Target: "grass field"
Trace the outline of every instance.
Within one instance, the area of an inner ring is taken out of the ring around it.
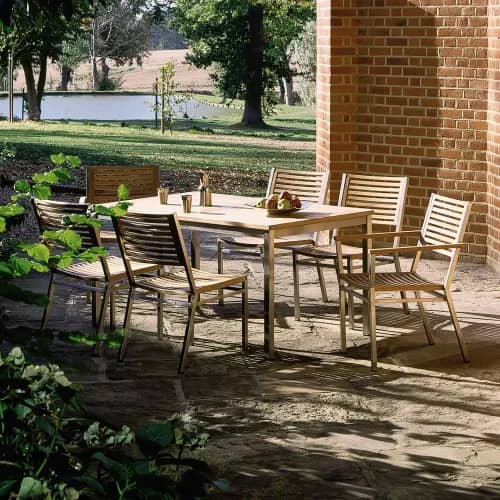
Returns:
[[[314,168],[315,119],[313,109],[302,107],[290,107],[280,106],[275,115],[266,120],[271,127],[264,129],[243,129],[233,125],[241,119],[241,110],[232,110],[229,115],[218,118],[178,121],[173,136],[167,133],[163,136],[147,122],[114,123],[84,123],[72,122],[14,123],[0,122],[0,142],[6,142],[16,147],[19,158],[32,160],[47,159],[51,153],[58,152],[77,155],[87,164],[129,164],[158,163],[164,170],[191,169],[229,169],[233,174],[239,171],[257,171],[261,173],[275,167],[302,169]]]

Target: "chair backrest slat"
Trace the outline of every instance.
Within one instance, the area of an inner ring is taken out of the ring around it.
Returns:
[[[86,214],[89,207],[88,203],[75,203],[46,200],[33,199],[34,210],[41,233],[46,230],[53,231],[64,229],[71,229],[80,235],[82,241],[81,250],[100,245],[99,238],[94,228],[87,225],[78,225],[70,227],[64,224],[63,219],[66,216],[75,214],[80,215]]]
[[[435,194],[432,193],[423,223],[421,235],[421,244],[445,244],[458,243],[462,242],[471,208],[471,203]],[[454,256],[455,250],[436,250],[436,253],[450,257]]]
[[[273,194],[283,191],[287,191],[298,196],[301,200],[316,203],[324,204],[328,202],[329,172],[295,170],[277,169],[272,169],[266,195],[268,197]]]
[[[133,284],[132,262],[138,262],[156,264],[166,266],[179,266],[184,268],[192,290],[194,290],[194,281],[179,223],[175,214],[135,214],[131,213],[121,217],[112,217],[113,222],[117,235],[120,248],[127,270],[129,279]]]
[[[339,198],[338,205],[355,208],[368,208],[373,210],[372,223],[386,226],[390,226],[396,230],[402,229],[404,210],[407,192],[408,181],[407,177],[344,174],[342,178],[341,188]]]
[[[160,170],[158,165],[144,165],[142,166],[88,166],[86,172],[86,178],[87,192],[86,201],[93,204],[117,201],[117,189],[120,184],[126,184],[129,189],[131,199],[156,195],[160,182]]]

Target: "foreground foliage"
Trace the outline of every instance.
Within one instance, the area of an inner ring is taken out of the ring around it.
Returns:
[[[224,487],[224,483],[212,480],[207,463],[195,457],[184,457],[185,451],[194,452],[204,447],[208,437],[186,419],[176,416],[162,422],[147,424],[135,434],[125,425],[118,432],[86,417],[77,399],[77,391],[57,365],[29,365],[20,349],[16,347],[6,356],[0,356],[0,498],[8,498],[12,495],[23,498],[66,499],[91,498],[166,498],[195,498],[204,496],[208,484]]]

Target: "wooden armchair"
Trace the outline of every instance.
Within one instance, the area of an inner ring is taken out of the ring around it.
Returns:
[[[248,340],[248,296],[246,275],[226,275],[211,273],[192,268],[189,262],[179,223],[175,214],[159,215],[143,215],[130,214],[126,216],[112,219],[118,238],[119,245],[129,280],[130,287],[124,324],[125,333],[119,353],[119,360],[125,359],[130,320],[134,299],[137,289],[149,295],[154,294],[154,299],[157,303],[157,324],[159,336],[163,329],[163,296],[175,296],[187,299],[189,312],[178,370],[180,374],[184,371],[188,350],[194,335],[194,325],[196,309],[201,305],[218,299],[217,291],[224,290],[226,296],[238,294],[242,295],[242,350],[246,352]],[[163,266],[169,266],[168,271],[157,277],[138,277],[133,271],[132,263],[135,261]],[[215,294],[202,299],[201,294],[209,294],[214,291]]]
[[[376,226],[398,232],[402,230],[404,210],[406,200],[408,181],[408,177],[360,175],[356,174],[343,174],[339,196],[338,206],[373,209],[372,223]],[[291,247],[293,255],[294,307],[295,319],[300,321],[299,267],[301,263],[314,262],[317,267],[322,296],[324,303],[328,301],[326,285],[322,271],[322,267],[331,267],[337,270],[337,265],[344,265],[343,260],[344,258],[347,271],[353,272],[353,260],[362,260],[362,247],[343,245],[343,259],[338,259],[336,244],[332,241],[329,245],[315,245],[295,246]],[[397,272],[401,270],[399,257],[396,253],[380,259],[381,263],[393,263]],[[351,295],[349,301],[349,317],[351,326],[354,326],[354,307]],[[399,237],[395,236],[392,241],[396,248],[399,244]],[[405,313],[409,312],[407,304],[403,302],[403,309]],[[404,299],[404,291],[401,295]]]
[[[340,272],[340,284],[341,339],[342,351],[346,350],[345,294],[353,294],[368,304],[369,316],[372,371],[377,369],[376,328],[376,305],[393,302],[417,302],[429,344],[434,344],[431,326],[425,311],[424,302],[446,301],[464,362],[469,362],[469,355],[451,297],[450,289],[460,251],[466,244],[462,242],[472,203],[457,200],[432,193],[426,212],[421,231],[407,231],[366,235],[362,237],[372,239],[382,236],[400,237],[407,236],[418,236],[418,246],[379,248],[370,250],[370,269],[368,273]],[[423,252],[432,252],[449,259],[449,266],[443,281],[426,278],[418,273],[418,266]],[[410,272],[385,272],[377,273],[375,269],[376,259],[382,255],[414,254],[414,257]],[[336,239],[338,259],[342,259],[343,243],[354,237],[359,239],[359,235],[342,235]],[[387,292],[406,292],[414,294],[414,297],[386,297]],[[380,292],[384,293],[383,297],[376,296]]]

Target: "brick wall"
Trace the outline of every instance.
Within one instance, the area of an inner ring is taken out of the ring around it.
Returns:
[[[489,24],[489,46],[488,53],[489,81],[488,104],[488,146],[487,150],[488,170],[488,199],[489,205],[488,222],[489,226],[488,245],[488,262],[500,270],[500,0],[490,0],[488,12]]]
[[[329,34],[318,46],[319,80],[317,168],[330,168],[333,174],[331,196],[334,201],[338,188],[338,178],[342,172],[367,172],[410,176],[410,184],[405,225],[419,227],[430,193],[434,192],[475,202],[466,238],[468,245],[467,253],[481,260],[485,260],[488,229],[487,172],[488,33],[487,0],[319,0],[318,32]],[[322,114],[327,103],[329,122]],[[331,19],[324,17],[331,3]]]

